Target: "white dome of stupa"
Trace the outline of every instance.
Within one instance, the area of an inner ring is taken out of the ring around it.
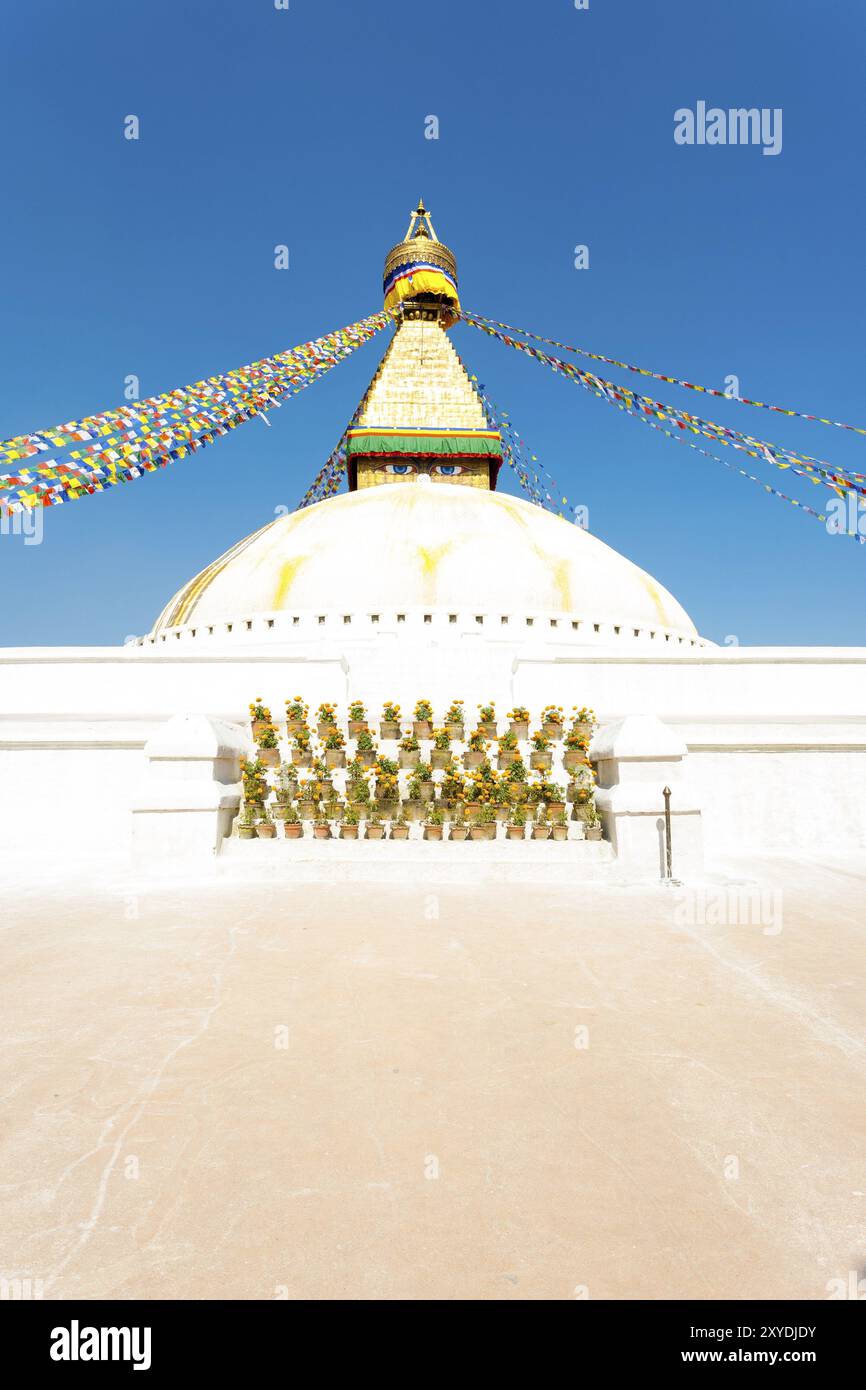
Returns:
[[[153,629],[153,637],[182,628],[262,636],[262,619],[284,618],[273,625],[282,633],[291,617],[337,614],[345,620],[435,612],[489,619],[491,626],[511,618],[556,620],[588,640],[598,631],[627,638],[672,637],[695,645],[699,640],[694,624],[676,599],[655,579],[585,530],[522,499],[501,493],[422,478],[413,483],[368,488],[338,496],[277,519],[235,546],[189,582],[168,602]]]

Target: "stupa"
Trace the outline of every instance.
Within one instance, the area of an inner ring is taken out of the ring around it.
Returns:
[[[606,833],[624,871],[658,875],[661,790],[671,788],[677,865],[700,864],[697,821],[709,849],[852,849],[866,844],[866,650],[855,648],[717,646],[701,637],[687,612],[662,584],[586,530],[504,490],[506,448],[450,338],[460,307],[456,259],[419,203],[404,239],[387,254],[383,289],[393,334],[345,441],[348,490],[270,521],[181,586],[146,634],[115,646],[6,649],[1,652],[0,721],[6,797],[0,800],[0,842],[10,864],[65,865],[129,854],[133,823],[146,827],[151,860],[193,845],[218,849],[239,804],[239,758],[251,749],[248,706],[259,697],[276,712],[299,691],[309,706],[361,698],[372,712],[393,699],[410,711],[420,695],[430,700],[438,720],[456,697],[472,715],[481,701],[539,712],[549,704],[593,708],[601,725],[589,754],[597,765]],[[54,814],[44,821],[46,794]]]
[[[447,333],[460,312],[454,252],[438,240],[423,200],[413,212],[405,238],[386,255],[383,286],[386,306],[397,318],[393,337],[347,435],[348,493],[281,517],[240,542],[184,585],[163,609],[145,643],[150,646],[176,640],[249,642],[307,640],[312,620],[321,638],[338,629],[343,640],[372,639],[400,625],[425,628],[441,642],[443,629],[460,642],[467,630],[501,649],[537,639],[542,629],[558,645],[581,647],[615,639],[618,645],[696,647],[703,644],[689,616],[664,586],[587,531],[525,500],[497,491],[503,451],[501,439]]]

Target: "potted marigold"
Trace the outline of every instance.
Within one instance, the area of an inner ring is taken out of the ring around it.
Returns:
[[[544,781],[542,785],[542,797],[549,816],[555,821],[555,818],[566,810],[565,793],[563,788],[555,783]]]
[[[415,777],[419,783],[421,800],[425,802],[429,802],[433,800],[435,793],[435,786],[432,780],[432,769],[430,764],[422,761],[419,761],[415,769]]]
[[[462,804],[458,802],[455,806],[451,820],[449,835],[450,839],[460,841],[465,841],[469,833],[469,828],[466,823],[464,811]]]
[[[489,741],[480,728],[470,734],[467,750],[463,757],[464,766],[468,769],[478,767],[484,760]]]
[[[574,706],[573,713],[572,732],[581,738],[589,740],[596,725],[596,718],[593,710],[586,707],[578,707]]]
[[[374,811],[367,821],[366,830],[366,838],[373,840],[380,840],[384,837],[385,829],[380,815]]]
[[[288,736],[292,737],[301,729],[306,727],[308,715],[308,707],[300,696],[296,696],[291,700],[286,700],[286,731]]]
[[[432,735],[432,724],[433,712],[431,702],[426,699],[419,699],[415,704],[413,730],[417,739],[430,739]]]
[[[348,709],[348,731],[350,736],[355,737],[368,729],[366,708],[363,702],[356,700],[350,702]]]
[[[368,768],[374,765],[378,754],[378,750],[370,732],[366,728],[358,733],[356,744],[356,759],[361,767]]]
[[[509,729],[517,740],[528,738],[530,713],[526,707],[517,705],[508,713]]]
[[[500,771],[503,771],[519,760],[520,756],[518,745],[518,738],[511,727],[505,733],[498,738],[498,756],[497,765]]]
[[[489,738],[494,738],[496,735],[496,723],[495,704],[491,702],[478,705],[479,719],[479,728],[484,735]]]
[[[488,840],[495,837],[496,831],[496,822],[494,808],[488,803],[481,803],[477,812],[471,821],[470,828],[470,836],[473,841]]]
[[[255,760],[241,759],[241,771],[244,801],[246,805],[254,808],[257,815],[263,807],[268,790],[265,775],[265,766],[257,757]]]
[[[315,810],[313,828],[315,839],[327,839],[331,837],[331,830],[327,810],[323,804],[319,804]]]
[[[257,739],[260,759],[265,767],[271,768],[279,766],[280,758],[277,731],[273,724],[266,724],[260,729]]]
[[[441,785],[441,799],[446,805],[463,799],[465,787],[465,780],[459,772],[457,761],[452,754],[449,763],[445,769]]]
[[[548,840],[550,831],[544,806],[540,805],[537,808],[535,821],[532,828],[532,839]]]
[[[303,726],[297,730],[292,740],[292,763],[296,766],[308,768],[312,765],[313,757],[312,750],[311,733],[307,727]]]
[[[506,784],[501,782],[494,785],[491,789],[491,803],[494,809],[496,820],[504,823],[508,818],[510,810],[510,799]]]
[[[448,767],[451,760],[450,745],[451,737],[446,727],[434,730],[433,739],[434,746],[431,752],[431,765],[433,769],[443,771]]]
[[[414,769],[420,760],[420,746],[417,735],[413,732],[406,735],[400,740],[399,749],[399,764],[402,769]]]
[[[338,728],[332,727],[325,737],[325,760],[328,768],[340,768],[346,765],[345,745],[345,738]]]
[[[322,703],[319,707],[317,713],[317,732],[318,736],[321,740],[325,740],[330,732],[336,725],[336,705],[332,703]]]
[[[543,731],[552,739],[561,738],[564,718],[562,707],[549,705],[541,713],[541,723]]]
[[[507,826],[506,832],[508,840],[522,840],[525,838],[526,816],[526,811],[522,806],[518,806],[513,809]]]
[[[404,805],[405,814],[410,821],[416,821],[422,819],[425,803],[421,800],[420,783],[417,778],[411,778],[407,787],[407,795]]]
[[[565,736],[564,742],[563,765],[565,769],[571,771],[587,762],[587,756],[588,742],[586,738],[575,733],[573,729]]]
[[[524,799],[526,794],[527,771],[523,759],[518,757],[508,768],[506,782],[510,798],[514,801]]]
[[[366,816],[371,800],[371,791],[367,780],[360,780],[349,787],[348,793],[349,801],[355,808],[360,816]]]
[[[464,713],[462,700],[453,700],[446,711],[444,724],[452,740],[462,741],[464,734]]]
[[[552,754],[550,750],[551,739],[543,729],[534,732],[531,739],[533,748],[530,759],[530,765],[534,770],[547,771],[552,767]]]
[[[262,703],[261,698],[256,696],[256,700],[249,705],[252,737],[257,741],[259,733],[272,722],[270,709]]]
[[[360,815],[357,807],[350,804],[345,809],[342,816],[340,827],[340,838],[357,840],[359,836]]]
[[[597,811],[593,810],[593,819],[586,823],[585,830],[585,836],[587,840],[594,841],[600,841],[603,837],[603,827]]]
[[[552,833],[552,838],[557,841],[565,841],[568,837],[568,825],[564,810],[560,810],[553,816]]]
[[[400,720],[401,716],[400,705],[390,701],[385,701],[380,722],[380,736],[384,739],[397,739],[400,734]]]
[[[285,839],[300,839],[303,833],[303,829],[297,809],[293,806],[288,806],[285,810],[285,814],[283,818],[284,832]]]
[[[391,820],[390,827],[389,838],[396,840],[406,840],[409,835],[409,827],[405,816],[401,810]]]
[[[301,783],[298,796],[298,810],[302,820],[312,820],[316,814],[317,806],[316,784],[309,780]]]
[[[268,839],[273,839],[276,835],[276,825],[271,818],[266,807],[262,813],[256,825],[256,834],[259,838]]]
[[[433,806],[428,812],[424,828],[424,838],[428,840],[442,840],[444,819],[442,813],[437,807]]]
[[[249,840],[255,838],[256,832],[256,811],[253,806],[245,805],[242,810],[238,819],[238,839]]]

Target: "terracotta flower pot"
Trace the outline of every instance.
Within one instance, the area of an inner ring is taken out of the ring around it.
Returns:
[[[452,825],[450,828],[450,833],[449,837],[451,840],[466,841],[469,831],[469,827],[465,825]]]
[[[515,763],[519,758],[519,753],[515,751],[506,751],[498,755],[497,764],[499,771],[504,771]]]
[[[413,731],[416,738],[423,739],[430,739],[432,736],[432,720],[421,719],[413,721]]]
[[[477,751],[469,750],[463,754],[463,765],[468,769],[474,768],[480,766],[486,755],[483,751]]]
[[[284,836],[288,839],[298,839],[302,837],[303,832],[303,828],[300,822],[287,822],[284,822]]]
[[[292,761],[293,765],[300,767],[308,768],[312,766],[312,752],[301,752],[298,750],[292,750]]]
[[[495,809],[496,819],[498,823],[503,823],[507,821],[511,813],[511,807],[506,804],[498,805]]]
[[[487,840],[486,827],[476,824],[475,824],[470,827],[470,838],[474,841]]]
[[[399,757],[399,767],[405,769],[414,769],[420,760],[420,750],[409,751],[405,750],[400,750]]]
[[[388,721],[382,720],[380,723],[380,737],[383,739],[395,739],[400,737],[400,726],[399,721]]]
[[[276,825],[269,823],[258,823],[255,828],[257,837],[265,839],[273,839],[276,835]]]
[[[485,720],[479,722],[478,726],[481,731],[487,737],[492,738],[496,737],[497,727],[495,720]]]
[[[366,828],[366,838],[372,840],[380,840],[384,838],[385,828],[383,824],[368,824]]]
[[[443,826],[438,824],[425,823],[424,830],[424,839],[431,840],[441,841],[443,837]]]
[[[301,800],[298,804],[298,810],[302,819],[311,820],[316,813],[316,803],[311,800]]]
[[[584,756],[583,751],[567,749],[563,755],[563,765],[566,770],[571,770],[580,765],[584,762]]]
[[[563,727],[560,722],[547,720],[542,725],[542,730],[549,738],[558,739],[562,737]]]
[[[525,826],[511,825],[507,825],[507,838],[510,840],[523,840],[525,837]]]
[[[547,840],[549,836],[549,827],[545,825],[534,825],[532,828],[532,839]]]
[[[341,823],[340,828],[340,838],[347,840],[357,840],[359,835],[359,824],[355,823]]]
[[[241,824],[238,828],[238,838],[246,840],[256,838],[256,827],[253,825],[246,826]]]
[[[319,721],[317,725],[317,735],[320,740],[324,741],[331,732],[333,732],[336,727],[334,723]]]
[[[409,833],[409,825],[392,825],[390,831],[390,838],[396,840],[407,840]]]
[[[552,830],[552,838],[556,841],[565,841],[568,837],[568,825],[555,825]]]
[[[435,787],[433,781],[421,781],[419,790],[422,802],[429,802],[434,799]]]
[[[572,726],[571,732],[581,738],[589,739],[592,735],[593,725],[588,722],[582,721],[580,722],[574,722]]]
[[[368,730],[368,724],[366,719],[357,720],[349,719],[348,724],[348,732],[351,737],[357,737],[357,735]]]
[[[603,830],[601,826],[596,826],[588,825],[585,830],[585,838],[589,841],[601,841],[603,838]]]
[[[445,728],[452,740],[458,741],[462,741],[464,736],[464,726],[462,722],[458,722],[446,721]]]
[[[293,737],[305,727],[302,720],[286,720],[286,733],[288,737]]]
[[[335,768],[343,768],[346,764],[346,758],[345,751],[341,749],[325,749],[325,760],[328,767]]]
[[[555,819],[560,814],[565,812],[566,806],[564,802],[549,802],[547,805],[547,809],[549,816]]]
[[[490,840],[495,840],[497,837],[497,832],[498,826],[496,821],[492,823],[485,823],[479,827],[483,830],[484,834],[483,838]]]
[[[424,813],[424,804],[419,800],[408,800],[403,803],[403,810],[407,820],[413,821],[417,821],[421,819]]]
[[[552,754],[549,752],[532,752],[530,762],[531,768],[537,770],[550,770],[552,763]]]
[[[329,822],[316,822],[314,825],[314,837],[318,839],[327,839],[331,837],[331,832]]]
[[[444,750],[434,749],[431,753],[431,765],[433,770],[444,770],[449,764],[451,756],[450,750]]]
[[[250,720],[251,726],[252,739],[257,740],[259,734],[267,728],[270,727],[269,721],[257,719]]]
[[[375,752],[369,751],[359,751],[356,755],[357,759],[363,767],[369,768],[373,766],[376,760],[376,756]]]
[[[528,738],[529,728],[528,721],[516,720],[518,721],[510,721],[509,727],[511,732],[519,739],[524,739]]]
[[[476,817],[480,811],[481,807],[481,802],[467,802],[465,805],[465,813],[467,817],[472,818]]]
[[[278,748],[258,748],[258,757],[265,766],[271,768],[279,766],[280,758],[280,753]]]

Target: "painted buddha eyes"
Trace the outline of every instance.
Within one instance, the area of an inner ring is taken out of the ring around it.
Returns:
[[[444,477],[454,477],[462,473],[464,469],[462,465],[454,463],[432,464],[430,470],[432,474]],[[398,463],[390,462],[385,465],[385,471],[391,475],[405,476],[417,473],[419,470],[417,465],[413,463]]]

